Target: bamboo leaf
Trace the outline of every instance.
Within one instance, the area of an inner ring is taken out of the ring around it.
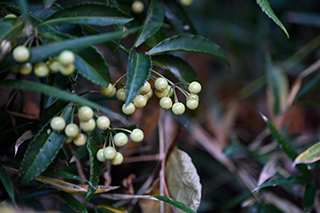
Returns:
[[[164,17],[164,13],[163,8],[159,0],[151,0],[150,4],[146,18],[144,22],[141,30],[139,33],[133,46],[137,47],[149,38],[158,31],[161,27],[163,23]]]
[[[114,118],[119,120],[124,123],[127,123],[126,119],[120,115],[100,105],[88,100],[78,96],[56,88],[50,87],[50,86],[38,83],[25,81],[15,80],[8,80],[0,82],[0,87],[5,87],[15,89],[21,89],[33,91],[37,92],[41,92],[43,94],[50,95],[55,97],[59,97],[61,100],[70,101],[81,105],[85,105],[90,107],[94,109],[98,109]]]
[[[279,19],[277,17],[273,11],[268,1],[269,0],[257,0],[257,4],[261,7],[262,11],[271,19],[284,31],[288,38],[289,38],[289,35],[286,29]]]
[[[142,53],[138,53],[133,49],[132,49],[129,54],[128,61],[127,75],[126,94],[126,100],[125,104],[128,105],[136,96],[140,91],[146,81],[149,79],[152,67],[151,58],[151,57],[147,55],[143,52]]]
[[[15,203],[15,198],[13,186],[12,182],[10,177],[2,165],[0,165],[0,179],[5,189],[13,203]]]
[[[127,14],[115,7],[108,5],[100,3],[82,3],[75,5],[66,8],[62,10],[58,11],[46,19],[41,25],[47,24],[58,23],[86,24],[98,25],[103,26],[117,24],[125,24],[134,19],[130,17]]]
[[[303,152],[297,157],[296,158],[293,163],[294,165],[299,164],[309,164],[317,161],[320,160],[320,142],[318,142]]]
[[[158,195],[155,195],[154,197],[160,200],[170,204],[183,211],[183,212],[190,213],[196,213],[195,211],[183,203],[178,201],[176,201],[170,198]]]
[[[166,39],[162,41],[155,46],[150,50],[148,52],[149,55],[154,55],[170,51],[185,51],[203,53],[214,56],[224,61],[229,67],[230,63],[226,56],[224,52],[217,44],[210,40],[206,38],[199,35],[183,34],[181,35],[176,35]]]
[[[193,68],[184,60],[179,57],[177,57],[172,55],[168,55],[164,54],[166,55],[157,55],[152,57],[152,61],[153,65],[160,67],[163,69],[170,71],[179,81],[185,83],[189,83],[193,81],[199,81],[197,74]]]
[[[86,208],[83,208],[80,201],[75,198],[75,197],[68,193],[60,191],[56,194],[63,200],[71,207],[77,211],[83,213],[81,212],[87,213],[87,212]]]
[[[32,140],[27,149],[22,160],[19,172],[19,183],[22,185],[26,184],[42,173],[46,169],[57,154],[59,150],[62,146],[66,138],[65,134],[52,131],[48,134],[48,129],[50,132],[50,121],[48,121],[42,128],[33,140]],[[72,108],[70,105],[67,110],[65,110],[61,116],[63,117],[67,124],[71,121]]]
[[[200,183],[200,179],[197,173],[196,169],[187,153],[182,151],[177,148],[175,148],[167,159],[165,169],[166,183],[170,194],[172,198],[189,206],[192,210],[197,211],[200,204],[201,198],[201,191],[202,187]]]
[[[284,178],[280,178],[273,180],[269,180],[260,185],[255,189],[252,191],[255,191],[259,189],[271,186],[274,186],[288,184],[305,183],[309,182],[310,180],[310,178],[305,176],[291,176]]]

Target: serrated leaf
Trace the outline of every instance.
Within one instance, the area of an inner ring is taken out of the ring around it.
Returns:
[[[139,33],[133,46],[137,47],[149,38],[158,31],[161,27],[163,23],[164,17],[164,13],[163,8],[159,0],[151,0],[149,8],[146,17],[141,30]]]
[[[81,205],[84,207],[86,206],[92,196],[98,188],[99,180],[99,176],[102,170],[103,166],[103,164],[97,160],[96,155],[97,151],[98,153],[99,148],[96,143],[92,138],[90,132],[88,135],[87,149],[89,153],[90,165],[90,185],[84,203]]]
[[[120,37],[124,34],[129,34],[136,31],[140,28],[138,27],[127,30],[124,32],[122,31],[107,33],[76,38],[67,39],[59,42],[55,42],[48,44],[30,48],[30,54],[31,56],[29,62],[32,63],[36,63],[39,61],[45,61],[48,57],[52,56],[57,55],[62,51],[66,49],[76,51],[74,52],[80,51],[92,45],[109,41]],[[10,54],[0,62],[0,70],[4,70],[16,65],[18,63],[13,59],[12,54]]]
[[[126,91],[126,100],[125,104],[128,105],[139,93],[145,82],[149,79],[152,67],[151,57],[143,52],[142,53],[138,53],[133,49],[132,49],[129,54],[128,61],[127,76]]]
[[[304,194],[303,205],[305,213],[306,212],[311,212],[313,210],[316,193],[316,189],[317,190],[316,186],[312,184],[308,184],[306,187]]]
[[[2,165],[0,165],[0,179],[5,189],[13,203],[15,203],[15,198],[13,186],[12,182],[10,177]]]
[[[7,80],[0,82],[0,87],[5,87],[15,89],[21,89],[33,91],[37,92],[41,92],[43,94],[50,95],[55,97],[59,97],[61,100],[70,101],[81,105],[85,105],[90,107],[94,109],[98,109],[103,112],[124,123],[127,123],[127,120],[122,116],[104,107],[89,100],[67,92],[50,86],[38,83],[25,81],[15,80]]]
[[[170,204],[183,211],[183,212],[190,213],[196,213],[195,211],[183,203],[178,201],[176,201],[170,198],[158,195],[155,195],[154,197],[160,200]]]
[[[309,164],[317,161],[320,160],[320,142],[318,142],[303,152],[298,156],[296,158],[293,163],[294,165],[299,164]]]
[[[71,195],[69,193],[63,192],[62,193],[61,191],[57,193],[58,196],[68,204],[68,205],[74,209],[79,212],[83,212],[85,213],[87,212],[86,208],[83,208],[81,204],[81,202]]]
[[[200,204],[201,198],[201,191],[202,187],[200,183],[200,179],[195,167],[192,162],[188,154],[183,151],[178,149],[179,148],[174,148],[174,149],[168,158],[166,162],[165,170],[166,182],[168,190],[172,198],[189,206],[192,210],[197,211]]]
[[[125,24],[134,19],[130,17],[122,11],[115,7],[108,5],[100,3],[82,3],[75,5],[66,8],[55,13],[46,19],[41,25],[55,23],[61,23],[84,24],[88,24],[104,26],[108,25],[119,24]]]
[[[230,63],[226,56],[224,52],[217,44],[210,40],[206,38],[199,35],[183,34],[179,35],[176,35],[166,39],[162,41],[155,46],[150,50],[148,52],[149,55],[154,55],[170,51],[185,51],[203,53],[214,56],[224,61],[230,67]]]
[[[171,55],[157,55],[152,57],[152,61],[153,65],[160,67],[163,69],[170,71],[179,81],[185,83],[189,83],[193,81],[199,81],[197,74],[190,64],[188,63],[184,60],[179,57],[178,57]]]
[[[78,71],[78,73],[92,82],[96,84],[101,85],[105,87],[108,87],[110,79],[110,75],[108,66],[107,66],[106,62],[96,48],[92,46],[80,51],[77,51],[75,55],[75,60],[74,64]]]
[[[310,180],[310,178],[305,176],[291,176],[284,178],[280,178],[273,180],[269,180],[260,185],[255,189],[253,191],[263,188],[271,186],[274,186],[288,184],[305,183],[309,182]]]
[[[165,17],[173,27],[179,34],[187,33],[194,34],[198,34],[196,29],[192,21],[189,16],[189,15],[179,2],[171,0],[164,0]]]
[[[271,19],[284,31],[288,38],[289,38],[289,35],[286,29],[279,19],[277,17],[273,11],[268,1],[269,0],[257,0],[257,4],[261,7],[262,11]]]
[[[61,132],[59,133],[55,131],[48,132],[50,129],[50,121],[48,121],[42,128],[36,136],[30,143],[25,153],[20,167],[19,174],[19,182],[21,185],[25,185],[39,175],[46,169],[57,154],[59,150],[62,146],[66,138],[65,134]],[[70,123],[72,111],[72,107],[68,105],[68,108],[63,112],[62,116],[66,122],[66,123]]]

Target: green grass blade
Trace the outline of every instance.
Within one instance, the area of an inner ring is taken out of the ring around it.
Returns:
[[[170,198],[158,195],[153,196],[159,200],[163,201],[170,204],[171,205],[187,213],[196,213],[196,212],[183,203],[181,202],[176,201]]]

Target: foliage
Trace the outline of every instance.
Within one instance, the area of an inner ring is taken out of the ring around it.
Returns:
[[[320,66],[317,49],[320,45],[319,24],[311,20],[320,20],[317,14],[318,3],[304,2],[299,5],[309,10],[310,14],[292,12],[296,6],[293,2],[260,0],[235,6],[233,2],[213,1],[195,1],[187,8],[181,0],[144,0],[142,13],[135,13],[131,8],[133,0],[111,0],[77,1],[45,0],[13,1],[5,0],[0,2],[0,86],[1,90],[0,127],[0,138],[2,145],[0,160],[0,176],[3,192],[1,200],[17,209],[31,209],[39,211],[84,212],[167,212],[205,212],[306,212],[319,211],[316,175],[319,169],[318,112],[319,107],[316,89],[320,77],[316,72]],[[159,102],[163,97],[168,98],[174,103],[181,101],[187,110],[181,115],[161,109]],[[25,62],[19,62],[15,48],[23,44],[31,53]],[[193,95],[188,86],[193,81],[201,82],[202,92]],[[44,77],[35,73],[38,62],[43,62],[48,69]],[[80,115],[82,106],[88,106],[92,111],[91,118],[86,120]],[[52,117],[61,117],[65,124],[59,131],[54,128]],[[168,85],[162,92],[155,82],[157,78],[165,78]],[[106,146],[115,148],[114,156],[107,161]],[[104,128],[97,120],[106,115],[110,122]],[[187,105],[190,99],[201,104],[193,110]],[[71,51],[72,58],[62,58],[62,52]],[[74,124],[80,129],[70,131],[68,124]],[[309,29],[309,34],[301,35],[303,27]],[[122,110],[133,105],[133,113]],[[43,200],[51,204],[55,209],[42,204]],[[83,144],[79,138],[82,132],[85,139]],[[72,131],[80,131],[74,137]],[[52,66],[57,61],[57,70]],[[95,122],[91,129],[89,122]],[[272,20],[268,20],[261,10]]]

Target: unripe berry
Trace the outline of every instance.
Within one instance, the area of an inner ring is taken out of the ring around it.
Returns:
[[[91,119],[92,118],[94,113],[93,114],[93,110],[89,107],[87,106],[83,106],[79,109],[78,114],[78,116],[80,120],[85,122]]]
[[[156,90],[163,91],[166,89],[167,89],[168,85],[168,83],[166,79],[162,78],[157,78],[154,84]]]
[[[146,104],[147,103],[147,99],[142,95],[138,95],[134,98],[133,102],[135,106],[135,107],[139,108],[143,108]]]
[[[76,137],[79,133],[79,128],[76,124],[72,123],[70,124],[68,124],[65,129],[65,133],[67,137],[71,137],[72,138]]]
[[[108,87],[100,86],[100,90],[101,94],[110,98],[114,96],[116,94],[116,90],[114,86],[110,83],[109,83]]]
[[[134,113],[136,108],[134,104],[133,103],[129,103],[126,107],[124,103],[122,106],[122,112],[127,115],[130,115]]]
[[[123,155],[119,152],[117,152],[116,155],[116,157],[111,160],[111,164],[114,165],[120,165],[123,161]]]
[[[74,73],[75,67],[73,63],[67,64],[68,65],[64,65],[60,63],[59,64],[59,71],[62,75],[67,76],[69,76]]]
[[[17,16],[14,14],[7,14],[4,18],[4,19],[11,18],[17,19]]]
[[[138,129],[134,129],[131,133],[130,135],[130,139],[134,142],[138,142],[137,143],[142,141],[144,137],[144,134],[142,130]]]
[[[30,57],[30,53],[29,49],[24,46],[17,46],[13,51],[13,56],[14,60],[20,63],[28,61]]]
[[[75,58],[75,57],[73,53],[74,52],[72,52],[68,50],[65,50],[63,51],[59,54],[58,59],[61,64],[65,66],[70,64],[74,62]]]
[[[135,1],[132,5],[132,11],[137,14],[141,13],[144,9],[144,4],[140,1]]]
[[[102,162],[106,162],[107,160],[104,156],[104,150],[103,149],[99,149],[96,154],[96,157],[98,161]]]
[[[102,130],[105,130],[109,128],[110,126],[110,121],[108,117],[106,116],[101,116],[97,119],[96,123],[97,127]]]
[[[55,73],[59,72],[60,68],[60,64],[57,57],[50,59],[47,63],[48,66],[51,73]]]
[[[173,103],[172,110],[171,108],[173,114],[179,116],[177,115],[182,115],[185,111],[185,107],[183,103],[178,102],[174,104]]]
[[[124,88],[119,88],[121,89],[117,90],[116,95],[117,99],[120,101],[125,101],[126,99],[126,93]]]
[[[180,0],[181,5],[186,7],[191,5],[193,1],[194,0]]]
[[[201,89],[201,84],[197,82],[193,81],[195,82],[191,82],[188,88],[190,92],[194,94],[197,94],[201,91],[202,87]]]
[[[172,102],[171,98],[167,97],[164,97],[160,99],[159,104],[161,108],[167,110],[171,108],[172,106]]]
[[[50,123],[51,128],[55,131],[61,131],[65,128],[66,124],[65,120],[63,120],[65,119],[59,116],[57,116],[53,118],[52,119]]]
[[[187,100],[186,104],[188,109],[193,110],[197,108],[199,104],[199,101],[195,99],[190,99],[188,100]]]
[[[168,97],[172,97],[172,96],[174,93],[174,88],[171,86],[169,84],[167,88],[169,92],[168,93]]]
[[[127,135],[121,132],[117,133],[114,137],[114,142],[116,146],[120,147],[124,146],[128,143],[128,139]]]
[[[199,101],[199,96],[196,94],[191,93],[191,95],[190,93],[186,100],[193,99],[197,99],[195,100]]]
[[[34,68],[34,72],[36,76],[41,77],[39,78],[46,77],[49,73],[49,69],[46,64],[47,63],[41,62],[40,62],[36,64]]]
[[[145,85],[140,89],[140,94],[144,94],[143,95],[148,93],[151,89],[150,83],[147,81],[143,84]]]
[[[32,71],[32,64],[28,62],[26,63],[25,63],[21,65],[20,64],[20,68],[19,70],[20,74],[25,75],[29,75]]]
[[[114,147],[110,146],[109,146],[105,148],[103,154],[104,152],[104,156],[106,160],[111,160],[115,158],[117,153],[116,149]]]
[[[81,124],[81,129],[86,132],[93,131],[95,128],[96,124],[94,119],[92,118],[87,121],[81,121],[80,126]]]
[[[159,98],[167,97],[169,94],[169,90],[167,89],[163,90],[165,91],[155,90],[156,97],[157,96]]]
[[[82,146],[86,144],[87,142],[87,138],[85,134],[81,133],[79,133],[75,138],[74,136],[73,141],[76,146]]]
[[[143,96],[147,97],[147,100],[151,98],[153,95],[153,91],[151,88],[148,93]]]
[[[73,137],[66,137],[65,141],[64,142],[68,144],[72,142],[73,141]]]

